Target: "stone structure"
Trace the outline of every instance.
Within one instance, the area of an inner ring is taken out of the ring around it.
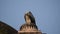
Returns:
[[[18,31],[16,30],[12,27],[8,25],[1,21],[0,22],[0,34],[18,34]]]
[[[27,12],[24,16],[26,23],[21,26],[19,32],[18,30],[18,34],[41,34],[43,33],[39,30],[38,29],[38,28],[35,22],[35,19],[31,12]]]
[[[5,23],[1,21],[0,22],[0,34],[45,34],[47,33],[43,33],[39,30],[38,29],[37,25],[36,24],[35,19],[31,12],[27,12],[24,16],[26,23],[21,26],[19,31],[16,30],[12,27]]]

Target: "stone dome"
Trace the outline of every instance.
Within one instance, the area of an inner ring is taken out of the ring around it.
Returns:
[[[20,31],[26,31],[28,30],[31,31],[29,30],[33,31],[38,30],[37,26],[34,24],[24,24],[20,27]]]

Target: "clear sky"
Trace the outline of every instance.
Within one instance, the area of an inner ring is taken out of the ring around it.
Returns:
[[[19,30],[20,26],[25,23],[24,17],[24,13],[28,10],[32,12],[36,20],[36,23],[40,31],[41,29],[41,31],[46,33],[49,34],[60,34],[60,0],[0,0],[0,21],[2,21],[8,24],[17,30]]]

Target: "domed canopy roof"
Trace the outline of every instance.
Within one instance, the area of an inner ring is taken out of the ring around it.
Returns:
[[[0,34],[17,34],[18,32],[18,31],[14,29],[14,28],[7,24],[1,21],[0,22]]]
[[[30,30],[32,29],[32,30],[38,30],[37,26],[35,24],[23,24],[20,28],[20,30],[24,30],[25,31],[25,30],[29,30],[30,29]],[[26,29],[24,30],[24,29]]]

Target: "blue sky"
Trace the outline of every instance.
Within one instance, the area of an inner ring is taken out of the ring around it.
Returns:
[[[6,23],[7,24],[8,24],[17,30],[19,30],[20,26],[25,23],[24,17],[24,13],[27,11],[31,11],[33,14],[36,20],[36,23],[40,31],[41,29],[41,31],[46,33],[49,34],[60,34],[60,0],[0,0],[0,21],[2,21]]]

